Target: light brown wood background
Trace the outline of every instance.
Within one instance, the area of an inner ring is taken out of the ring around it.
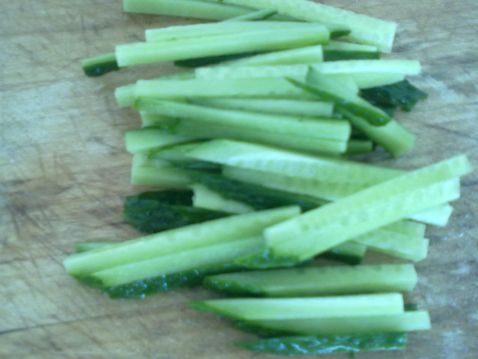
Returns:
[[[247,337],[216,317],[194,312],[184,305],[191,299],[208,297],[208,292],[186,290],[153,296],[143,301],[112,301],[97,291],[78,284],[63,272],[62,259],[71,251],[74,241],[101,238],[128,239],[138,234],[121,222],[121,204],[124,196],[135,191],[128,183],[130,158],[123,149],[122,132],[139,124],[133,111],[117,109],[112,94],[115,86],[173,70],[171,66],[151,67],[124,71],[96,79],[84,77],[79,66],[80,58],[112,50],[114,44],[142,39],[143,29],[187,21],[167,18],[122,14],[120,0],[2,0],[0,6],[0,272],[0,358],[158,358],[162,359],[217,358],[245,359],[257,356],[234,348],[232,341]],[[419,135],[415,151],[400,160],[389,160],[385,154],[377,155],[378,161],[402,168],[414,168],[465,151],[478,166],[478,70],[478,2],[474,0],[448,1],[443,0],[361,1],[340,0],[327,2],[399,22],[400,26],[396,47],[397,57],[421,59],[425,73],[414,81],[431,95],[413,114],[400,114],[399,119]],[[430,310],[434,325],[432,332],[412,334],[410,348],[404,353],[359,355],[360,358],[478,359],[478,267],[477,263],[478,217],[478,178],[476,173],[463,180],[463,197],[455,206],[456,210],[449,228],[429,228],[431,243],[429,259],[417,265],[421,281],[411,298]]]

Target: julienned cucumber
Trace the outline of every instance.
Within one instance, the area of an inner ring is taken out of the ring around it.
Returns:
[[[273,147],[228,140],[215,140],[200,144],[187,148],[185,152],[186,156],[197,159],[229,166],[262,171],[274,174],[319,180],[325,182],[351,183],[356,188],[362,185],[365,187],[391,179],[403,173],[399,170],[321,156],[302,154]]]
[[[93,273],[110,268],[129,264],[198,248],[227,242],[258,235],[268,226],[299,214],[300,210],[297,206],[258,212],[225,218],[163,232],[120,243],[102,250],[72,255],[64,261],[65,268],[70,274],[79,276]]]
[[[221,125],[234,126],[240,128],[258,130],[263,130],[267,129],[268,133],[277,134],[286,134],[300,136],[307,138],[314,138],[335,141],[348,141],[351,131],[350,124],[346,121],[328,118],[321,118],[305,119],[301,117],[291,116],[285,116],[262,114],[253,112],[221,109],[213,108],[178,102],[141,98],[134,104],[140,110],[172,118],[176,118],[205,123],[209,123],[213,125]]]
[[[204,135],[211,129],[211,137],[222,137],[236,139],[247,139],[269,144],[288,147],[299,150],[323,152],[328,153],[343,153],[346,149],[346,143],[351,131],[349,122],[335,119],[318,118],[308,119],[290,116],[275,116],[250,112],[209,108],[205,107],[177,102],[140,98],[135,105],[140,110],[172,118],[177,118],[182,121],[171,127],[184,135],[196,133],[203,128],[208,128]],[[215,128],[218,132],[214,133]]]
[[[358,116],[362,116],[370,125],[377,126],[384,126],[392,120],[386,113],[370,104],[353,93],[348,92],[344,92],[342,87],[338,86],[337,82],[325,76],[322,76],[315,71],[311,69],[306,83],[290,78],[289,81],[296,86],[309,93],[316,96],[323,101],[329,101],[333,102],[338,110],[344,109]]]
[[[305,101],[297,100],[275,99],[232,98],[218,98],[214,99],[206,99],[192,100],[192,102],[200,105],[227,109],[245,111],[282,115],[329,118],[333,116],[333,111],[334,107],[332,103],[316,101]]]
[[[270,353],[287,356],[298,355],[310,355],[340,353],[343,352],[352,353],[376,351],[383,351],[400,350],[405,348],[407,344],[407,335],[404,333],[383,333],[379,334],[352,335],[334,336],[299,336],[279,337],[262,339],[254,341],[242,342],[237,343],[237,345],[254,352],[261,353]]]
[[[396,293],[388,294],[376,294],[345,296],[327,297],[256,299],[247,298],[241,299],[221,299],[192,302],[194,309],[209,311],[232,318],[242,320],[271,320],[302,319],[334,317],[338,318],[374,315],[390,315],[403,313],[404,309],[403,299],[401,295]]]
[[[247,14],[254,10],[245,7],[223,4],[216,4],[212,2],[199,0],[123,0],[123,8],[125,12],[139,13],[160,15],[181,17],[214,20],[223,20]]]
[[[351,267],[347,266],[319,267],[308,267],[293,269],[247,272],[214,275],[206,278],[204,284],[210,288],[233,295],[252,295],[276,297],[296,297],[326,295],[376,293],[410,291],[414,288],[417,282],[417,275],[412,265],[403,264],[401,265],[363,265]]]
[[[259,78],[255,79],[231,79],[223,80],[201,79],[177,80],[142,80],[138,81],[134,88],[134,96],[139,97],[165,99],[177,100],[179,98],[201,98],[232,97],[247,98],[251,97],[268,98],[309,99],[315,99],[315,97],[296,87],[286,80],[281,78]],[[130,93],[126,94],[119,93],[119,97],[121,102],[125,103]]]
[[[127,151],[132,154],[145,153],[158,149],[178,144],[190,142],[197,138],[192,137],[172,134],[158,128],[145,128],[126,132],[125,137],[125,142]]]
[[[115,52],[118,64],[121,67],[168,61],[172,61],[221,55],[282,50],[325,43],[329,40],[329,32],[326,27],[318,25],[299,26],[295,29],[262,31],[259,37],[257,33],[235,34],[228,34],[221,36],[214,36],[199,38],[153,43],[135,43],[116,46]]]
[[[308,212],[302,215],[295,220],[285,222],[267,229],[265,233],[267,245],[276,256],[294,256],[305,260],[341,243],[372,230],[399,220],[409,215],[459,198],[459,182],[452,180],[471,172],[471,166],[467,158],[463,155],[414,171],[373,186],[338,201]],[[289,240],[295,238],[294,242]]]
[[[395,35],[397,24],[385,21],[349,11],[314,2],[298,0],[284,0],[280,1],[270,0],[226,0],[227,3],[259,9],[268,9],[277,11],[280,14],[290,16],[296,19],[327,24],[336,24],[349,27],[351,31],[349,38],[357,42],[372,45],[379,47],[381,51],[387,52],[391,52]],[[221,0],[215,0],[215,2],[224,2]]]
[[[102,287],[109,288],[159,276],[196,270],[212,271],[216,268],[228,265],[232,265],[235,259],[239,257],[258,250],[264,245],[261,236],[238,239],[231,241],[187,249],[165,255],[161,255],[144,260],[140,260],[101,270],[81,277],[85,277],[101,284]]]
[[[246,21],[266,20],[267,19],[277,14],[277,12],[273,10],[264,9],[262,10],[253,11],[249,13],[224,20],[224,22]]]
[[[297,29],[305,29],[316,30],[315,24],[311,24],[296,22],[280,22],[258,21],[229,21],[227,22],[221,22],[201,24],[170,26],[165,28],[153,29],[149,29],[145,30],[145,37],[147,42],[154,43],[183,40],[194,40],[203,37],[216,36],[220,37],[225,35],[238,34],[244,35],[254,33],[260,37],[262,32],[268,33],[272,30]]]
[[[240,323],[241,327],[260,333],[269,333],[275,336],[279,334],[286,335],[296,334],[303,335],[325,335],[364,334],[386,332],[391,333],[427,330],[431,328],[430,318],[428,312],[424,311],[407,311],[407,312],[389,315],[367,315],[352,317],[332,317],[308,319],[268,320],[256,320]]]
[[[346,42],[336,41],[330,41],[328,45],[324,45],[323,49],[324,57],[324,61],[337,61],[344,60],[367,59],[380,59],[380,53],[377,47],[368,45],[355,44]]]
[[[278,51],[252,56],[224,63],[230,66],[236,67],[237,66],[253,66],[276,65],[299,64],[311,64],[321,62],[323,61],[323,49],[321,45],[316,45],[294,49]]]
[[[87,76],[94,77],[100,76],[105,74],[109,72],[119,70],[119,67],[114,53],[106,54],[90,58],[83,60],[81,64],[84,72]]]
[[[319,74],[325,76],[342,75],[354,80],[358,87],[362,89],[368,89],[397,83],[404,80],[405,76],[418,75],[421,71],[421,67],[419,61],[403,60],[347,60],[345,61],[334,61],[311,64],[301,63],[289,65],[282,63],[276,64],[277,66],[252,66],[244,63],[239,66],[220,66],[208,68],[201,68],[196,70],[196,75],[200,78],[215,78],[219,79],[228,78],[232,78],[284,77],[305,78],[310,67]],[[378,91],[383,94],[383,90],[374,90],[371,95]],[[391,96],[397,94],[388,92]],[[409,88],[405,89],[409,94]]]

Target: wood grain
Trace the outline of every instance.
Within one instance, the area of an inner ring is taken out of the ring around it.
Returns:
[[[84,78],[79,67],[80,58],[111,50],[115,44],[141,39],[144,28],[189,22],[185,20],[122,14],[120,0],[14,0],[0,3],[1,117],[0,150],[0,357],[11,358],[158,358],[162,359],[217,358],[243,359],[257,357],[233,347],[231,342],[247,337],[220,319],[186,309],[187,300],[211,296],[205,291],[181,291],[154,296],[142,301],[112,301],[94,290],[81,286],[65,274],[61,262],[77,240],[100,238],[131,238],[138,234],[121,222],[121,201],[125,195],[134,191],[128,183],[130,158],[124,151],[122,137],[125,130],[138,126],[138,118],[132,111],[116,109],[112,93],[115,87],[141,77],[146,78],[173,71],[172,65],[153,66],[125,71],[96,79]],[[384,153],[377,154],[376,161],[402,168],[414,168],[462,152],[467,153],[474,164],[478,166],[478,70],[478,43],[476,39],[478,24],[478,4],[477,0],[446,1],[442,0],[362,1],[339,0],[333,4],[399,22],[400,28],[395,57],[418,58],[424,63],[424,74],[413,81],[430,93],[429,99],[411,114],[401,114],[398,119],[418,134],[419,140],[413,153],[399,160],[392,160]],[[404,353],[363,355],[368,358],[470,359],[478,357],[478,285],[476,279],[478,275],[478,176],[474,173],[463,180],[463,198],[455,204],[456,211],[448,228],[430,228],[428,234],[432,241],[428,260],[418,265],[421,282],[411,298],[431,311],[434,326],[431,332],[412,335],[410,348]]]

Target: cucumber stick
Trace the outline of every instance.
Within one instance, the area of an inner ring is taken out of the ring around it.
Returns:
[[[296,19],[327,24],[333,24],[346,26],[351,29],[350,39],[356,42],[377,46],[382,52],[391,52],[397,27],[396,23],[384,21],[379,19],[311,1],[297,0],[284,0],[280,1],[270,0],[225,0],[226,3],[260,9],[276,10],[279,14],[290,16]],[[223,3],[223,0],[215,0],[215,2]]]
[[[351,122],[352,126],[358,129],[364,133],[377,144],[381,146],[393,155],[393,156],[398,157],[407,153],[413,149],[415,143],[416,137],[415,135],[406,129],[396,121],[392,119],[384,126],[375,126],[371,124],[364,118],[355,114],[351,111],[341,108],[338,110]]]
[[[273,297],[294,297],[328,295],[357,294],[411,291],[417,284],[417,275],[413,265],[403,264],[396,265],[388,264],[386,265],[332,266],[324,267],[312,267],[265,271],[258,271],[223,274],[210,276],[205,279],[204,285],[210,288],[233,295],[253,295]]]
[[[100,282],[102,287],[108,288],[126,284],[136,281],[174,273],[213,268],[232,263],[237,258],[249,254],[262,248],[263,242],[262,237],[258,237],[246,238],[192,249],[135,262],[104,269],[89,275],[96,283]]]
[[[158,160],[154,160],[154,163],[143,155],[138,154],[133,157],[133,160],[131,174],[131,183],[137,185],[147,185],[160,186],[163,188],[185,188],[190,184],[191,180],[188,171],[180,168],[176,168],[166,161]]]
[[[289,81],[298,87],[322,100],[334,102],[338,111],[344,109],[364,118],[373,126],[383,126],[392,120],[391,117],[379,108],[372,105],[358,96],[344,88],[330,77],[326,76],[323,76],[316,71],[312,69],[308,73],[306,83],[290,78]]]
[[[110,53],[90,58],[83,60],[81,64],[84,72],[87,76],[95,77],[100,76],[109,72],[118,70],[119,68],[117,63],[115,53]]]
[[[207,37],[154,43],[138,43],[126,44],[117,46],[115,52],[118,64],[121,67],[169,61],[173,61],[223,55],[281,50],[325,43],[329,40],[329,33],[326,27],[319,25],[314,25],[310,27],[300,27],[296,29],[273,30],[242,34],[238,33]]]
[[[140,98],[135,104],[139,110],[163,116],[181,119],[175,128],[178,133],[185,135],[196,135],[201,136],[220,137],[243,140],[250,140],[273,145],[288,147],[293,149],[326,153],[343,153],[346,149],[351,130],[348,122],[334,119],[307,119],[289,116],[277,116],[241,111],[217,109],[176,102]]]
[[[248,322],[248,324],[256,327],[289,334],[318,335],[366,334],[384,332],[393,332],[391,333],[403,332],[427,330],[431,329],[430,317],[426,311],[407,311],[407,312],[391,315],[377,315],[350,317],[336,317],[309,319],[271,320],[256,320]]]
[[[323,46],[324,61],[335,61],[348,60],[371,59],[380,59],[380,53],[377,47],[368,45],[357,44],[339,41],[330,41],[329,44]]]
[[[253,299],[249,298],[239,299],[222,299],[193,302],[192,304],[195,309],[209,311],[232,318],[242,320],[272,320],[317,318],[336,317],[351,317],[371,315],[384,315],[399,314],[404,312],[404,305],[402,296],[397,293],[383,294],[356,295],[348,296],[295,298],[277,299]]]
[[[196,69],[196,75],[200,78],[215,78],[219,79],[230,78],[279,77],[291,77],[302,78],[306,76],[310,67],[318,73],[322,75],[340,75],[347,76],[354,80],[359,88],[364,89],[387,85],[402,81],[407,76],[417,75],[421,73],[421,67],[419,61],[405,60],[347,60],[345,61],[334,61],[311,64],[303,64],[287,65],[283,63],[278,66],[265,66],[257,67],[242,63],[240,68],[235,63],[233,67],[223,66],[219,66],[208,68],[202,68]]]
[[[351,131],[350,124],[346,121],[334,119],[320,118],[316,118],[309,120],[300,117],[271,115],[243,111],[218,109],[184,103],[151,99],[144,99],[140,98],[135,105],[139,110],[172,118],[187,119],[193,121],[199,121],[205,123],[248,128],[252,130],[265,130],[275,134],[284,134],[328,140],[345,141],[350,137]]]
[[[304,117],[329,118],[333,116],[334,104],[327,102],[278,99],[266,99],[244,98],[214,98],[212,99],[193,99],[191,102],[199,105],[225,109],[263,113],[270,114]]]
[[[305,29],[316,30],[315,24],[311,24],[296,22],[281,22],[259,21],[230,21],[226,22],[220,22],[200,24],[184,25],[171,26],[162,28],[145,30],[145,38],[147,42],[154,43],[182,40],[196,40],[202,37],[218,36],[219,40],[221,36],[235,34],[239,34],[243,35],[253,33],[260,37],[261,32],[269,33],[272,30],[284,30]]]
[[[404,173],[398,170],[355,162],[314,155],[308,155],[267,146],[227,140],[214,140],[190,148],[185,152],[188,157],[229,166],[262,171],[275,174],[309,179],[320,180],[326,182],[351,183],[356,188],[365,187],[391,179]]]
[[[194,207],[203,208],[213,210],[218,210],[238,214],[253,212],[254,208],[246,204],[230,199],[224,197],[205,186],[200,184],[194,184],[190,186],[194,192],[193,203]]]
[[[144,128],[137,130],[131,130],[125,133],[125,142],[127,151],[132,154],[141,153],[146,153],[156,149],[164,148],[169,146],[193,141],[196,138],[178,135],[173,135],[157,128]]]
[[[457,199],[460,195],[459,186],[453,179],[471,172],[471,166],[466,156],[462,155],[403,175],[385,182],[375,185],[336,202],[329,204],[308,212],[291,221],[287,221],[265,230],[266,243],[276,256],[294,257],[303,260],[310,258],[347,240],[396,221],[416,212]],[[294,242],[289,240],[295,238]]]
[[[254,341],[240,342],[237,344],[241,347],[257,353],[269,353],[288,356],[299,355],[313,355],[339,353],[344,352],[349,353],[400,350],[405,348],[408,342],[406,333],[374,333],[376,334],[333,336],[296,336],[267,338]]]
[[[225,165],[223,168],[223,173],[226,177],[249,183],[262,185],[272,189],[276,189],[313,197],[324,200],[334,201],[352,194],[368,186],[358,186],[352,183],[338,183],[338,181],[323,181],[306,178],[301,178],[290,175],[282,175],[276,172],[270,172],[246,168],[236,167]],[[437,226],[446,226],[447,223],[453,211],[453,207],[447,204],[443,204],[408,216],[406,218]]]
[[[364,245],[373,250],[396,257],[405,259],[417,262],[425,259],[428,253],[428,248],[429,240],[423,237],[403,234],[387,230],[384,228],[378,229],[357,237],[352,238],[354,241]]]
[[[287,80],[280,78],[272,78],[266,79],[262,78],[260,79],[216,80],[206,79],[176,80],[142,80],[138,81],[135,87],[135,96],[140,97],[166,99],[173,99],[194,97],[195,98],[235,97],[244,98],[254,97],[269,98],[315,99],[313,96],[291,84]]]
[[[243,238],[259,235],[265,227],[297,215],[301,212],[297,206],[252,213],[212,221],[163,232],[120,243],[105,249],[73,255],[67,258],[64,263],[66,270],[73,275],[81,275],[94,273],[102,270],[184,251]]]
[[[249,13],[224,20],[224,22],[246,21],[264,20],[276,15],[277,11],[271,10],[263,9],[265,10],[261,10],[253,11]]]
[[[312,64],[322,62],[324,58],[323,55],[323,50],[321,45],[314,45],[316,46],[311,46],[294,49],[279,51],[256,55],[232,61],[226,62],[222,64],[234,67],[241,66],[253,66],[276,65],[303,64]]]
[[[202,19],[211,20],[224,20],[233,17],[249,14],[252,10],[246,7],[222,4],[216,4],[212,2],[200,0],[123,0],[123,8],[125,12],[149,14],[171,16]]]

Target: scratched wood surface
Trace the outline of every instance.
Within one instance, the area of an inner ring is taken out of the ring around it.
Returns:
[[[153,296],[143,301],[113,301],[94,290],[80,285],[64,273],[61,260],[70,252],[75,241],[102,238],[131,238],[138,234],[121,222],[121,204],[124,196],[135,191],[128,183],[130,159],[123,147],[122,137],[125,130],[138,126],[138,117],[131,110],[119,110],[115,105],[112,92],[115,87],[141,78],[174,71],[171,65],[134,69],[96,79],[84,78],[79,67],[80,58],[110,51],[115,44],[142,39],[143,29],[188,21],[166,18],[122,14],[119,0],[16,0],[0,2],[0,96],[0,358],[159,358],[163,359],[216,358],[246,359],[257,356],[232,347],[232,341],[248,337],[218,318],[190,310],[184,305],[190,300],[210,296],[205,290],[181,291]],[[414,81],[431,95],[413,114],[400,115],[399,119],[418,134],[418,143],[413,153],[399,160],[391,160],[384,154],[377,155],[377,161],[403,168],[413,168],[465,151],[478,166],[478,70],[478,4],[476,0],[447,1],[443,0],[361,1],[339,0],[337,5],[400,22],[396,50],[399,57],[421,59],[425,73]],[[421,281],[411,298],[430,310],[434,325],[432,332],[412,334],[410,348],[404,353],[359,355],[363,358],[469,359],[478,357],[478,268],[477,261],[478,245],[478,178],[475,173],[463,180],[463,197],[455,206],[456,210],[449,228],[429,228],[431,243],[429,259],[417,265]]]

